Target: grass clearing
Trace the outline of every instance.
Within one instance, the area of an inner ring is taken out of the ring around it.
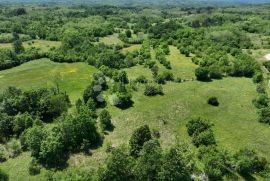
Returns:
[[[114,35],[110,35],[105,37],[100,38],[99,42],[101,42],[107,45],[121,45],[124,43],[118,38],[118,34],[112,34]]]
[[[54,76],[60,75],[61,78],[60,83],[60,88],[62,91],[66,91],[70,98],[73,104],[77,99],[77,98],[81,97],[82,93],[85,88],[89,83],[92,75],[96,70],[95,68],[88,65],[84,63],[71,63],[73,64],[65,63],[57,63],[53,62],[48,59],[41,59],[37,60],[31,61],[14,68],[6,70],[0,72],[0,91],[2,91],[9,86],[14,86],[25,89],[34,89],[42,87],[48,87],[53,86],[52,80]]]
[[[60,41],[56,41],[40,40],[31,40],[29,41],[23,42],[23,45],[25,49],[29,49],[33,47],[40,49],[40,52],[47,52],[52,48],[54,47],[57,48],[61,46],[61,42]],[[12,47],[12,43],[0,43],[0,49],[2,48],[11,49]]]
[[[170,55],[167,57],[170,62],[172,67],[172,71],[175,76],[175,77],[179,77],[183,79],[188,79],[195,78],[194,72],[197,67],[192,61],[190,57],[185,57],[184,55],[180,54],[179,50],[176,48],[178,47],[170,46]]]
[[[142,45],[141,44],[138,44],[134,45],[129,46],[131,47],[124,48],[122,49],[122,53],[127,54],[128,52],[132,52],[140,49]]]

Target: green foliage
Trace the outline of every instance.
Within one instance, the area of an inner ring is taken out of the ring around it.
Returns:
[[[259,122],[270,124],[270,107],[266,107],[266,108],[261,109],[259,113]]]
[[[29,165],[28,170],[29,174],[32,175],[36,175],[40,173],[41,167],[37,160],[36,159],[32,159],[32,160]]]
[[[142,148],[140,156],[138,159],[138,162],[135,168],[135,171],[136,179],[139,180],[143,181],[144,180],[150,181],[159,180],[159,175],[158,175],[161,170],[162,164],[162,150],[160,146],[160,143],[156,140],[150,140],[146,142],[145,143]]]
[[[130,155],[134,157],[138,157],[141,150],[145,142],[149,141],[152,137],[151,136],[151,132],[148,125],[144,125],[136,129],[133,133],[129,141],[130,151]]]
[[[198,67],[195,71],[195,75],[197,79],[198,80],[202,81],[206,81],[209,80],[209,70],[207,68],[203,67]]]
[[[215,106],[219,106],[219,102],[217,98],[218,97],[210,97],[207,102],[208,102],[208,104]]]
[[[148,96],[163,95],[163,89],[161,85],[149,84],[148,84],[145,86],[144,95]]]
[[[143,75],[139,75],[141,76],[138,76],[135,80],[136,83],[140,83],[144,84],[148,82],[147,78]]]
[[[204,168],[206,173],[212,181],[213,180],[222,180],[222,177],[225,175],[229,168],[231,159],[230,156],[227,155],[227,153],[219,151],[215,146],[211,146],[205,147],[207,146],[203,146],[199,148],[199,158],[203,161],[205,168]]]
[[[0,180],[3,181],[9,181],[9,177],[7,173],[6,173],[0,169]]]
[[[262,72],[256,72],[253,76],[253,82],[255,83],[259,83],[263,81],[263,76]]]
[[[59,128],[58,127],[54,127],[51,131],[47,133],[45,137],[42,141],[40,147],[39,158],[42,163],[47,166],[56,166],[60,164],[61,165],[63,161],[63,158],[65,158],[65,153],[66,155],[64,148],[65,148],[63,142],[63,136],[61,133]]]
[[[159,179],[162,180],[166,181],[173,180],[180,180],[187,181],[191,180],[190,174],[191,174],[186,162],[185,161],[182,155],[175,148],[171,148],[168,153],[165,154],[162,161],[161,171],[159,173]]]
[[[188,133],[190,136],[196,133],[197,132],[202,132],[211,128],[212,126],[212,124],[208,123],[210,122],[201,118],[195,118],[197,119],[192,119],[188,122],[186,126],[187,126],[187,129]]]
[[[254,101],[253,99],[253,104],[259,109],[268,107],[269,99],[267,95],[265,94],[259,94],[259,95]]]
[[[133,169],[134,162],[133,158],[128,155],[123,148],[117,148],[113,150],[106,163],[106,164],[105,168],[101,168],[99,171],[98,178],[99,181],[107,181],[111,180],[120,181],[124,180],[128,181],[130,180],[134,180],[134,176]]]
[[[187,130],[189,135],[192,136],[192,142],[193,142],[195,146],[199,147],[201,145],[212,145],[216,144],[215,138],[212,129],[212,124],[209,123],[209,121],[201,119],[202,118],[198,118],[194,119],[191,119],[187,124]]]
[[[110,113],[106,110],[102,110],[99,115],[99,119],[100,125],[103,131],[104,130],[110,130],[112,127],[113,126],[111,121],[111,117]]]
[[[22,132],[27,129],[33,126],[34,120],[32,116],[28,113],[27,112],[23,114],[19,114],[15,116],[13,123],[13,133],[17,135],[17,136],[21,135]]]
[[[20,53],[24,51],[24,46],[23,48],[22,41],[20,40],[15,40],[13,43],[13,48],[15,53]]]
[[[7,143],[7,150],[10,158],[14,158],[18,156],[22,151],[21,146],[21,144],[18,140],[12,139]]]
[[[260,158],[254,150],[244,149],[242,149],[234,155],[234,161],[236,166],[236,170],[240,173],[245,175],[250,174],[257,172],[260,172],[266,170],[267,162],[267,161],[265,158],[261,157]]]
[[[31,155],[38,158],[39,157],[40,149],[41,144],[46,135],[46,134],[42,127],[38,126],[34,126],[26,131],[25,136],[24,134],[26,144],[28,148],[31,152]]]

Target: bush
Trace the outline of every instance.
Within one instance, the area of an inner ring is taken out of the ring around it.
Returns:
[[[257,99],[253,100],[253,103],[255,106],[256,107],[259,109],[268,107],[269,99],[267,95],[265,94],[260,94]]]
[[[260,110],[259,117],[259,122],[266,123],[270,124],[270,108],[269,107],[265,107],[267,108],[262,108],[264,109]]]
[[[32,159],[32,160],[29,165],[28,170],[29,174],[32,175],[38,175],[39,174],[42,167],[41,166],[36,159]]]
[[[136,129],[133,133],[131,137],[129,142],[130,148],[130,155],[136,157],[138,157],[141,150],[145,142],[149,141],[152,137],[151,136],[151,132],[148,125],[144,125]]]
[[[193,135],[192,140],[195,146],[199,147],[201,145],[206,145],[204,146],[212,145],[216,144],[215,138],[212,130],[211,129],[207,129],[209,130],[206,130],[202,132],[197,132]]]
[[[207,68],[203,67],[198,67],[195,71],[195,75],[197,79],[198,80],[202,81],[206,81],[209,80],[209,70]]]
[[[31,127],[32,127],[34,120],[30,114],[26,112],[27,113],[21,114],[19,112],[19,114],[15,116],[15,118],[13,122],[13,132],[18,136],[25,130]]]
[[[20,142],[14,139],[11,140],[11,141],[7,143],[7,148],[9,156],[9,157],[13,158],[19,155],[22,151]]]
[[[187,130],[189,135],[191,136],[195,133],[198,132],[202,132],[206,130],[211,128],[212,126],[208,120],[205,120],[201,118],[194,118],[196,119],[191,119],[187,124]]]
[[[147,78],[145,76],[141,75],[135,79],[135,80],[136,83],[140,83],[144,84],[148,82]]]
[[[0,169],[0,180],[3,181],[8,181],[9,179],[9,178],[8,174],[3,171]]]
[[[8,154],[6,149],[4,145],[0,145],[0,163],[6,161],[8,158]]]
[[[108,130],[112,128],[111,116],[109,112],[106,110],[102,110],[100,114],[99,115],[100,127],[101,125],[102,130]]]
[[[247,149],[243,149],[239,151],[234,155],[236,170],[240,173],[245,175],[247,174],[251,174],[256,172],[260,172],[266,170],[267,162],[267,160],[263,157],[259,157],[255,151]]]
[[[260,72],[256,72],[253,76],[253,82],[255,83],[259,83],[263,81],[263,74]]]
[[[213,106],[219,106],[219,103],[217,97],[210,97],[208,100],[208,104],[212,105]]]
[[[151,84],[153,85],[148,84],[148,86],[147,84],[144,91],[144,95],[149,96],[154,96],[160,94],[158,95],[163,95],[163,89],[161,85],[157,85]]]

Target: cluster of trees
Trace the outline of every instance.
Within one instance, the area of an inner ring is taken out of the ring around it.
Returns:
[[[204,170],[205,172],[211,180],[221,180],[224,175],[229,174],[231,170],[235,170],[242,175],[246,176],[250,174],[267,171],[268,169],[268,164],[265,158],[259,156],[254,150],[246,149],[241,149],[232,155],[227,152],[229,151],[224,150],[220,150],[217,146],[213,132],[212,127],[214,126],[209,121],[201,118],[197,118],[195,119],[191,119],[187,124],[187,130],[189,135],[192,136],[192,140],[195,146],[198,147],[198,159],[204,163]]]
[[[4,161],[11,157],[12,158],[20,154],[24,150],[29,148],[28,143],[32,142],[33,150],[33,155],[41,148],[40,144],[39,139],[44,138],[45,132],[47,133],[43,127],[44,123],[50,122],[57,118],[67,111],[70,105],[69,97],[55,89],[50,90],[43,88],[35,90],[23,91],[20,89],[13,87],[8,87],[0,96],[0,103],[1,107],[0,112],[0,142],[6,145],[0,147],[0,162]],[[33,137],[29,137],[28,142],[25,136],[35,131],[36,135]],[[55,134],[50,136],[54,138]],[[55,129],[56,133],[59,131]],[[58,147],[54,149],[58,149]],[[37,144],[39,147],[38,149]],[[40,159],[42,158],[38,157]]]
[[[48,129],[42,126],[35,126],[29,129],[24,133],[22,138],[24,147],[31,151],[31,155],[40,163],[45,166],[50,167],[57,167],[63,165],[67,159],[69,153],[80,150],[87,151],[93,146],[98,144],[101,138],[96,126],[96,118],[94,113],[93,115],[93,111],[86,106],[81,106],[78,112],[74,115],[63,115],[56,124],[52,128]]]
[[[104,166],[99,169],[97,178],[100,180],[168,180],[191,180],[191,176],[190,178],[192,167],[190,157],[189,149],[187,149],[187,145],[177,145],[171,148],[167,151],[163,151],[160,144],[158,140],[152,138],[150,129],[146,124],[136,129],[133,133],[130,139],[129,144],[129,149],[124,146],[114,149],[108,159]]]

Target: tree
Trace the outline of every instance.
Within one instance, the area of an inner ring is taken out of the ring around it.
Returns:
[[[129,81],[126,71],[119,71],[121,72],[116,72],[114,76],[113,77],[114,81],[123,83],[124,84],[128,84],[129,82]]]
[[[102,130],[108,130],[112,128],[111,117],[110,113],[106,110],[102,110],[100,114],[99,115],[100,127],[101,125]]]
[[[259,122],[266,123],[270,124],[270,108],[268,107],[261,109],[259,113]]]
[[[212,126],[212,124],[207,120],[200,118],[194,118],[190,120],[189,121],[186,126],[187,126],[187,129],[188,133],[190,136],[197,132],[202,132],[211,128]]]
[[[62,118],[64,119],[59,127],[60,127],[62,134],[64,144],[67,149],[71,151],[75,151],[80,149],[83,144],[84,144],[86,140],[87,142],[91,144],[87,146],[93,146],[99,142],[100,138],[100,136],[98,132],[96,127],[96,123],[93,117],[92,112],[87,109],[81,109],[79,113],[77,113],[74,117],[70,116],[66,117],[68,118]]]
[[[151,136],[151,132],[148,125],[144,125],[136,129],[133,133],[131,137],[129,142],[130,148],[130,155],[134,157],[138,157],[141,150],[145,142],[149,141],[152,137]]]
[[[15,53],[20,53],[24,51],[24,48],[21,40],[19,38],[17,41],[16,39],[13,43],[13,48]]]
[[[44,139],[41,143],[40,148],[39,158],[41,162],[45,165],[50,167],[54,167],[62,164],[65,158],[66,153],[65,153],[64,149],[65,149],[62,132],[61,131],[58,127],[54,127],[51,131],[50,130]]]
[[[183,157],[175,148],[171,148],[168,153],[165,154],[163,159],[162,162],[161,170],[159,173],[159,179],[165,181],[172,181],[176,180],[187,181],[191,180],[190,174],[191,176],[191,174],[188,168],[187,167],[188,163],[186,163]]]
[[[210,97],[207,102],[208,102],[208,104],[215,106],[219,106],[219,103],[217,97]]]
[[[260,172],[266,170],[267,162],[267,160],[263,157],[259,157],[255,151],[253,150],[246,149],[242,149],[238,151],[234,156],[235,161],[236,169],[239,173],[246,175],[247,174],[251,174],[256,172]]]
[[[160,94],[158,95],[163,95],[163,89],[161,85],[148,84],[145,86],[144,95],[149,96],[154,96]]]
[[[215,145],[216,143],[214,135],[212,130],[210,129],[208,129],[202,132],[197,132],[192,136],[192,140],[195,146],[199,147],[201,145],[207,145],[205,146],[211,145]]]
[[[8,174],[3,171],[0,169],[0,180],[3,181],[8,181],[9,179],[9,178]]]
[[[105,168],[99,170],[98,179],[100,181],[121,181],[126,180],[124,181],[134,180],[133,169],[134,162],[133,158],[126,154],[124,149],[122,148],[117,148],[113,150],[106,164]]]
[[[13,134],[12,125],[12,117],[11,117],[6,114],[0,112],[0,142],[4,142],[7,141],[8,138]]]
[[[132,33],[128,28],[128,31],[127,29],[125,33],[127,38],[131,38],[132,34]]]
[[[42,127],[40,126],[35,126],[27,130],[24,136],[25,136],[25,141],[28,148],[31,152],[31,155],[35,157],[35,158],[39,158],[40,148],[42,142],[46,135]]]
[[[27,112],[23,114],[20,114],[16,115],[14,120],[13,123],[13,130],[14,134],[18,135],[17,136],[17,137],[25,130],[33,126],[34,120],[32,116],[28,113]]]
[[[197,78],[197,80],[204,81],[210,80],[209,79],[209,72],[207,68],[203,67],[198,67],[195,71],[195,75]]]
[[[156,140],[150,140],[144,143],[139,159],[138,157],[138,161],[136,167],[135,166],[136,179],[142,181],[154,181],[159,180],[159,175],[158,175],[161,170],[162,164],[162,159],[161,161],[162,155],[162,150],[160,146],[160,143]]]

